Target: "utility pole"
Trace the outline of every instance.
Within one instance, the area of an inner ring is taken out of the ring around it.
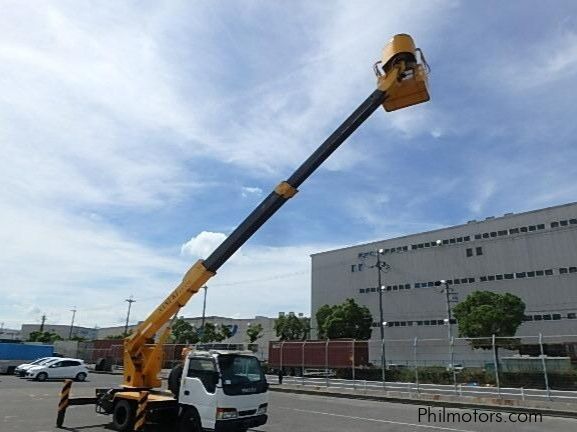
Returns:
[[[454,340],[452,330],[452,323],[453,319],[452,316],[451,303],[458,301],[452,296],[457,294],[446,280],[441,280],[440,284],[444,286],[444,290],[446,303],[446,309],[447,317],[445,320],[448,330],[448,339],[450,346],[450,367],[452,372],[454,385],[455,387],[455,392],[457,392],[457,383],[455,366],[454,361]]]
[[[384,333],[384,327],[385,325],[383,313],[383,294],[385,287],[383,284],[382,271],[387,271],[391,268],[387,263],[381,260],[381,255],[385,254],[383,249],[378,249],[376,252],[377,260],[376,264],[370,268],[376,267],[378,271],[377,276],[377,280],[379,299],[379,321],[380,335],[382,348],[381,357],[381,361],[382,377],[383,385],[385,385],[385,372],[386,366],[385,362]]]
[[[72,318],[69,333],[69,339],[73,338],[72,337],[72,334],[74,325],[76,310],[77,312],[75,305],[74,308],[71,310],[70,310],[72,313]]]
[[[131,307],[132,303],[136,302],[136,300],[134,300],[132,295],[131,294],[130,298],[124,300],[127,302],[128,302],[128,307],[125,325],[124,333],[124,337],[126,337],[128,334],[129,316],[130,318]]]
[[[44,313],[41,318],[41,323],[39,331],[42,332],[44,331],[44,327],[46,319],[46,315]]]
[[[201,328],[201,334],[205,333],[204,332],[205,318],[206,302],[207,294],[207,289],[208,287],[206,285],[202,287],[204,290],[203,309],[202,313]]]

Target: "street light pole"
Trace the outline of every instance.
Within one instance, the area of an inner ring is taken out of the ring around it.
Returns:
[[[202,287],[204,290],[203,308],[202,313],[201,327],[201,331],[202,333],[204,332],[205,318],[206,303],[207,293],[207,289],[208,287],[206,285]]]
[[[136,302],[131,295],[130,298],[124,300],[127,302],[128,302],[128,307],[125,325],[124,333],[124,337],[126,337],[128,334],[129,316],[130,318],[131,307],[132,303]]]

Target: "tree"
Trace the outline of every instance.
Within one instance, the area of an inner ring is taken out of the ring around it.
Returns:
[[[171,328],[172,334],[172,339],[174,343],[181,344],[194,344],[198,343],[199,339],[198,330],[197,332],[196,328],[186,321],[182,317],[178,317],[175,321]]]
[[[342,304],[333,306],[325,305],[318,310],[316,315],[318,328],[319,337],[324,338],[335,339],[350,338],[358,340],[366,340],[370,339],[372,328],[372,315],[367,307],[359,305],[351,298],[345,300]]]
[[[326,339],[326,324],[327,320],[332,314],[338,306],[336,305],[330,306],[325,304],[317,310],[316,315],[317,329],[318,339]]]
[[[220,342],[231,337],[232,333],[229,326],[223,325],[218,326],[211,323],[207,322],[202,330],[202,333],[200,337],[200,343]]]
[[[287,315],[279,316],[275,321],[274,327],[278,338],[282,341],[289,341],[306,340],[310,331],[310,322],[309,318],[299,318],[292,313]]]
[[[259,323],[253,324],[251,323],[248,327],[246,333],[250,343],[255,343],[257,339],[258,339],[263,336],[263,328],[261,324]]]
[[[465,300],[453,308],[453,315],[458,320],[459,336],[469,338],[469,342],[473,348],[492,349],[492,344],[489,338],[493,335],[500,338],[514,337],[523,320],[525,309],[525,303],[518,297],[508,293],[501,294],[487,291],[476,291],[468,295]],[[498,347],[513,349],[518,349],[518,341],[514,339],[496,339],[495,354],[498,360]]]
[[[46,332],[34,331],[30,333],[28,340],[32,342],[53,343],[58,340],[62,340],[64,339],[54,332]]]

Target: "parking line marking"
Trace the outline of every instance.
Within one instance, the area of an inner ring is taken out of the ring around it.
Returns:
[[[460,429],[438,426],[401,422],[378,419],[358,417],[354,416],[350,416],[332,413],[323,412],[308,410],[292,408],[278,407],[278,408],[295,411],[315,414],[319,414],[337,417],[347,418],[351,419],[368,421],[391,424],[409,426],[417,427],[440,430],[455,432],[475,432],[475,431]]]

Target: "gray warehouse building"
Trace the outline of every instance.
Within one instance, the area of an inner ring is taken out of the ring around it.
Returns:
[[[481,290],[511,293],[520,297],[526,304],[525,320],[517,332],[517,336],[535,336],[541,333],[546,336],[577,335],[577,202],[518,214],[508,213],[500,217],[489,217],[481,221],[472,220],[461,225],[324,252],[312,255],[312,287],[311,316],[313,320],[317,309],[325,304],[338,304],[350,297],[370,309],[374,321],[372,339],[380,341],[378,271],[376,265],[378,251],[382,249],[379,259],[387,263],[387,271],[382,273],[383,299],[383,320],[386,324],[385,339],[447,339],[447,307],[446,296],[435,282],[446,280],[452,293],[449,299],[458,302],[474,291]],[[408,353],[399,353],[399,357],[406,358]],[[456,323],[453,334],[458,332]]]

